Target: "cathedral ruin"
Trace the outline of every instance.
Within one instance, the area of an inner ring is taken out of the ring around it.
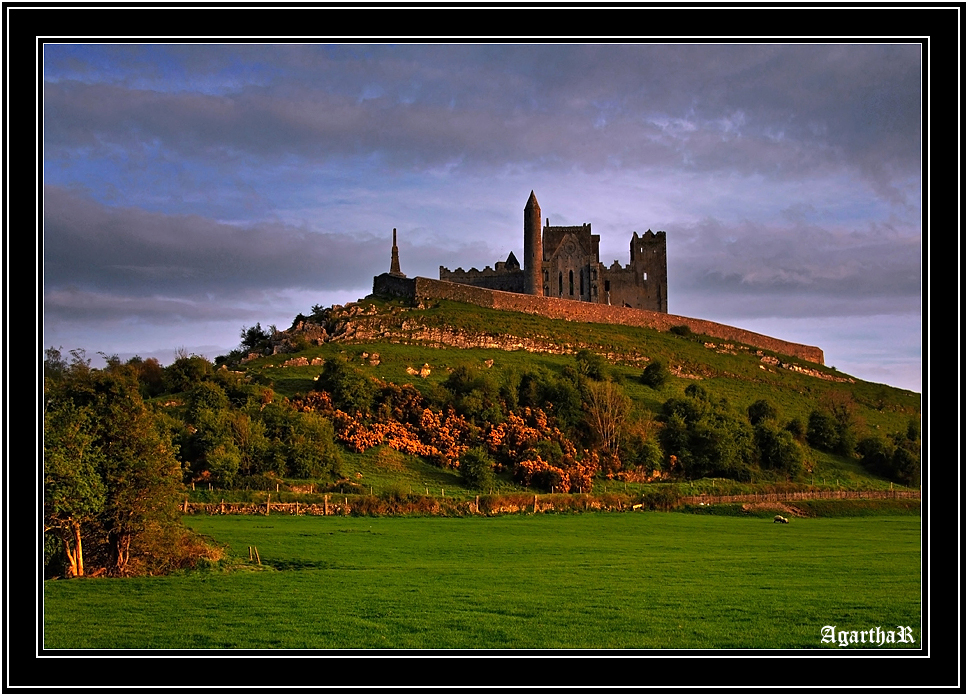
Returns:
[[[458,268],[454,272],[442,266],[439,270],[439,280],[503,291],[649,310],[667,313],[667,274],[666,233],[647,231],[640,236],[634,231],[630,244],[630,261],[623,268],[617,260],[607,267],[599,259],[599,235],[592,234],[589,222],[578,226],[551,226],[548,219],[542,228],[540,207],[533,190],[524,210],[524,262],[523,269],[512,251],[505,260],[483,270]]]
[[[569,226],[551,226],[548,219],[542,228],[540,208],[533,190],[524,211],[524,267],[511,252],[505,260],[483,270],[449,270],[440,266],[440,280],[406,276],[401,270],[395,228],[391,248],[390,271],[373,278],[373,295],[381,298],[402,299],[421,309],[427,300],[448,300],[500,311],[511,311],[542,316],[556,320],[644,327],[659,331],[668,331],[684,326],[696,333],[800,358],[821,365],[824,361],[823,351],[817,347],[794,343],[706,320],[668,314],[667,305],[666,234],[662,231],[631,235],[629,263],[623,267],[616,261],[607,268],[599,259],[599,236],[591,234],[591,225]]]

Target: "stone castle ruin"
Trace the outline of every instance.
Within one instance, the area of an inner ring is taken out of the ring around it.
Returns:
[[[503,291],[663,312],[667,312],[667,274],[666,233],[648,231],[641,236],[634,232],[630,243],[630,262],[623,268],[616,259],[611,266],[605,266],[599,259],[600,236],[592,234],[589,222],[578,226],[551,226],[549,219],[541,227],[541,210],[533,190],[524,210],[524,265],[523,269],[512,251],[505,262],[497,262],[493,268],[450,271],[441,265],[439,272],[440,280]]]
[[[492,268],[451,271],[440,266],[440,280],[419,277],[408,278],[401,270],[394,228],[390,271],[374,277],[373,295],[402,298],[415,304],[431,299],[456,301],[494,309],[520,312],[571,321],[647,327],[661,332],[684,326],[698,334],[737,342],[823,365],[824,357],[821,348],[794,343],[706,320],[668,314],[667,304],[667,264],[665,232],[633,234],[630,246],[630,263],[623,268],[617,261],[607,267],[599,261],[599,236],[591,234],[591,225],[561,226],[541,225],[541,212],[533,190],[524,211],[524,267],[511,252],[505,262],[499,262]]]

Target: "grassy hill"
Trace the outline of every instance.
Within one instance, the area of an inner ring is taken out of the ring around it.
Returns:
[[[747,407],[759,400],[770,401],[783,424],[795,419],[806,424],[812,412],[846,404],[857,430],[856,440],[902,432],[920,418],[920,394],[857,379],[831,368],[778,354],[685,331],[681,334],[634,327],[575,323],[513,312],[498,311],[449,301],[436,301],[411,307],[399,302],[370,297],[344,307],[316,308],[313,317],[298,316],[289,330],[277,333],[258,347],[265,354],[245,360],[240,352],[217,360],[253,381],[271,386],[276,394],[295,400],[314,390],[324,362],[341,358],[363,375],[389,384],[413,386],[429,404],[444,404],[447,380],[457,369],[484,376],[489,383],[506,393],[528,372],[557,378],[574,373],[577,351],[584,349],[604,357],[606,378],[620,387],[632,402],[628,420],[657,426],[665,402],[684,395],[688,386],[699,383],[714,401],[725,400],[737,417],[745,417]],[[442,468],[422,458],[381,445],[356,452],[343,448],[344,467],[351,489],[374,494],[474,494],[454,469]],[[840,456],[804,446],[808,469],[784,483],[789,485],[881,490],[899,484],[865,470],[857,456]],[[761,474],[746,482],[665,477],[665,482],[676,481],[685,492],[744,492],[785,482],[782,477]],[[644,366],[657,361],[667,365],[670,376],[660,388],[650,388],[640,381]],[[493,482],[498,490],[526,490],[505,474]],[[625,481],[622,490],[638,490],[651,484]],[[607,490],[611,480],[600,476],[593,485]]]

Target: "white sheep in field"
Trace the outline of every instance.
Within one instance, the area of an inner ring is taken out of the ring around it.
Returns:
[[[786,524],[790,523],[788,519],[780,515],[776,515],[773,520],[774,523],[781,523]]]

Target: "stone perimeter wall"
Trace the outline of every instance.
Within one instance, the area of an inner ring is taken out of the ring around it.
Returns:
[[[425,278],[397,278],[384,274],[374,278],[373,293],[377,295],[399,297],[416,301],[429,298],[451,300],[493,309],[514,311],[570,321],[645,327],[667,332],[673,326],[685,325],[693,332],[738,342],[824,365],[823,352],[820,348],[781,340],[753,332],[709,321],[658,312],[547,297],[513,293]]]

